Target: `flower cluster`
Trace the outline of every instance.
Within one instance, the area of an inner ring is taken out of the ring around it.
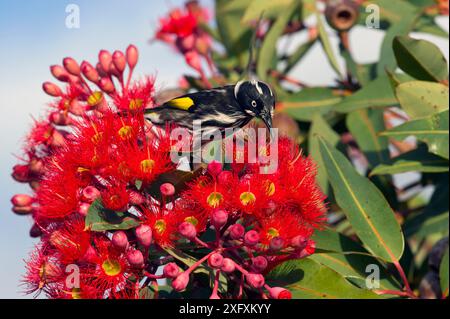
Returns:
[[[214,64],[210,56],[210,52],[212,44],[212,40],[208,33],[201,28],[209,19],[209,14],[207,10],[199,5],[198,1],[187,1],[184,8],[176,8],[171,11],[168,16],[160,19],[160,24],[155,36],[155,38],[172,46],[180,53],[184,56],[186,63],[196,71],[197,71],[205,82],[206,78],[205,72],[202,65],[202,57],[212,72],[214,71]]]
[[[27,262],[27,273],[24,279],[27,293],[45,292],[50,298],[157,298],[159,285],[165,280],[176,294],[202,284],[199,276],[206,267],[212,275],[209,298],[240,298],[245,295],[263,298],[288,298],[292,295],[285,288],[268,286],[264,276],[277,264],[288,259],[302,258],[314,253],[313,231],[322,224],[325,212],[324,197],[315,183],[316,171],[314,163],[303,155],[296,145],[287,138],[280,138],[277,151],[281,160],[274,174],[260,174],[262,163],[251,161],[224,165],[216,160],[192,172],[181,171],[171,159],[172,143],[169,127],[159,129],[144,121],[144,110],[154,106],[154,81],[150,77],[140,82],[132,82],[131,77],[138,58],[138,50],[132,45],[124,52],[116,51],[112,54],[104,50],[99,53],[99,60],[95,67],[84,61],[79,65],[73,58],[65,58],[62,66],[52,66],[51,71],[55,78],[66,84],[66,89],[47,81],[43,86],[44,91],[55,98],[46,119],[37,121],[26,139],[23,162],[13,168],[13,177],[16,181],[30,184],[34,195],[17,194],[12,199],[14,213],[32,216],[34,223],[30,235],[41,240]],[[224,279],[237,289],[221,290]],[[234,158],[245,157],[235,151]],[[266,152],[268,148],[261,148],[257,153]]]

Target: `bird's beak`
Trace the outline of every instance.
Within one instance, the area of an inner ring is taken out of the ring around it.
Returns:
[[[267,113],[263,113],[261,116],[261,118],[264,123],[269,131],[270,135],[270,139],[271,141],[275,138],[274,137],[273,133],[271,129],[272,129],[272,118],[270,113],[268,111]]]

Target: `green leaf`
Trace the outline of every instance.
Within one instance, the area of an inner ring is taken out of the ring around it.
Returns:
[[[294,0],[280,0],[276,1],[270,0],[251,0],[248,6],[242,19],[242,23],[248,23],[255,20],[258,20],[262,13],[264,13],[264,17],[273,19],[277,17],[291,5]]]
[[[316,244],[316,252],[308,258],[317,262],[334,270],[346,278],[358,279],[363,282],[368,275],[367,268],[370,265],[377,265],[380,270],[380,287],[377,289],[389,290],[393,289],[395,290],[400,288],[399,284],[388,272],[385,266],[373,257],[364,249],[360,245],[349,238],[337,232],[331,230],[317,231],[313,237]]]
[[[319,38],[325,53],[327,57],[330,64],[337,74],[340,79],[343,79],[343,74],[341,70],[335,53],[331,44],[321,15],[317,12],[316,14],[317,22],[317,26],[319,34]]]
[[[318,170],[316,180],[318,184],[322,190],[324,194],[329,194],[329,184],[324,164],[322,157],[320,153],[319,145],[319,141],[318,137],[320,136],[326,139],[331,145],[336,146],[340,140],[340,136],[334,131],[322,117],[319,113],[313,113],[312,124],[309,133],[309,142],[308,149],[309,153],[317,164]]]
[[[442,295],[445,299],[448,295],[449,289],[449,248],[447,248],[440,265],[439,273],[441,290],[442,290]]]
[[[97,199],[90,207],[88,213],[85,220],[85,225],[86,229],[90,229],[92,231],[98,231],[98,232],[110,230],[125,230],[129,229],[134,228],[140,225],[140,222],[132,217],[125,214],[127,213],[112,211],[104,208],[100,199]]]
[[[383,16],[388,16],[390,26],[386,32],[382,43],[379,61],[377,67],[377,75],[385,74],[384,73],[386,69],[393,71],[397,68],[397,63],[392,46],[394,38],[399,35],[405,35],[412,31],[420,15],[418,9],[414,6],[405,1],[396,1],[384,0],[382,1],[376,1],[382,3],[380,15]]]
[[[447,31],[442,28],[441,26],[436,23],[434,17],[430,16],[421,16],[416,25],[415,30],[415,31],[430,34],[448,39],[449,35]]]
[[[396,88],[396,95],[403,110],[413,119],[427,116],[445,110],[449,108],[449,88],[443,84],[421,81],[413,81],[399,84]]]
[[[368,110],[364,109],[352,112],[348,114],[346,120],[347,126],[352,135],[355,139],[359,147],[364,153],[371,167],[375,167],[379,164],[389,163],[390,159],[389,150],[389,143],[388,138],[378,136],[378,133],[385,130],[383,114],[383,110],[373,109]]]
[[[429,151],[434,154],[441,156],[447,159],[449,158],[449,111],[448,110],[432,115],[428,117],[410,121],[384,132],[381,132],[380,135],[394,138],[398,140],[402,140],[410,136],[414,136],[419,140],[425,142],[428,146]]]
[[[420,147],[416,149],[400,155],[392,159],[391,165],[381,164],[376,167],[370,172],[370,176],[376,175],[393,174],[397,174],[414,171],[421,172],[430,173],[449,172],[449,162],[441,157],[429,153],[426,147]]]
[[[336,111],[342,113],[347,113],[355,110],[373,107],[383,107],[394,106],[398,104],[398,102],[395,96],[391,85],[387,76],[383,75],[370,82],[365,86],[353,94],[345,98],[339,103],[338,103],[332,108]]]
[[[327,113],[331,110],[333,105],[341,101],[342,98],[333,89],[316,87],[317,88],[307,88],[303,89],[297,93],[292,94],[286,97],[281,103],[281,110],[285,112],[297,120],[304,121],[311,121],[314,114],[319,113],[323,115]]]
[[[288,58],[286,62],[286,66],[284,68],[284,72],[285,74],[289,72],[309,51],[317,41],[317,37],[313,39],[309,40],[306,42],[301,44]]]
[[[327,267],[307,258],[307,259],[287,261],[274,268],[266,277],[270,286],[281,286],[290,290],[293,298],[298,299],[356,299],[379,298],[376,294],[368,290],[361,289],[353,285],[344,279],[341,275]]]
[[[438,47],[429,41],[423,40],[417,40],[407,36],[398,36],[394,38],[393,47],[398,65],[401,69],[415,78],[421,80],[438,82],[448,80],[448,71],[447,62],[444,56]]]
[[[320,148],[327,172],[337,203],[343,211],[360,239],[364,244],[366,248],[376,256],[387,261],[396,262],[400,259],[404,246],[403,234],[391,208],[386,200],[376,186],[366,178],[358,174],[358,173],[344,155],[331,146],[321,138],[320,141]]]
[[[295,1],[290,5],[281,13],[267,33],[260,48],[257,61],[257,74],[262,80],[266,80],[268,75],[268,70],[276,68],[276,45],[280,37],[283,33],[286,26],[295,12],[298,10],[299,6],[298,2]]]

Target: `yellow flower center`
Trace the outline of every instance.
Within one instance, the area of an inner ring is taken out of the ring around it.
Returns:
[[[119,136],[124,140],[127,140],[131,138],[132,137],[133,129],[131,126],[124,125],[118,132]]]
[[[150,159],[145,159],[147,160],[143,160],[140,164],[141,171],[146,174],[150,174],[152,171],[154,167],[155,163],[154,161]]]
[[[188,222],[195,226],[199,225],[198,224],[198,220],[193,216],[188,216],[190,217],[187,217],[183,220],[186,222]]]
[[[143,104],[143,100],[141,99],[132,99],[131,101],[130,99],[129,108],[131,110],[135,110],[141,108],[142,104]]]
[[[82,299],[81,292],[82,291],[78,288],[73,288],[70,294],[71,294],[72,299]]]
[[[213,192],[207,197],[207,201],[208,205],[214,208],[218,207],[223,201],[223,196],[221,193],[217,192]]]
[[[103,93],[99,91],[95,91],[89,96],[87,100],[88,104],[92,107],[94,107],[100,104],[100,103],[103,99]]]
[[[279,231],[276,229],[272,227],[268,229],[267,233],[267,237],[270,239],[272,239],[276,237],[279,237]]]
[[[162,219],[160,219],[155,222],[154,227],[156,231],[159,235],[161,235],[165,232],[166,228],[166,222]]]
[[[241,192],[240,198],[241,204],[245,206],[253,204],[256,200],[256,199],[255,195],[251,192],[243,192],[242,194]]]
[[[275,184],[269,180],[267,180],[266,183],[266,193],[268,196],[272,196],[275,192]]]
[[[119,262],[116,260],[106,259],[102,264],[102,268],[105,274],[112,277],[117,275],[120,274],[121,270],[121,266]]]

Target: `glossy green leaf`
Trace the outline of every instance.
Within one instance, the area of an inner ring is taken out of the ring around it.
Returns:
[[[441,262],[439,271],[440,283],[442,294],[443,297],[447,297],[449,292],[449,249],[447,248]]]
[[[449,108],[449,87],[442,84],[423,81],[413,81],[399,84],[396,88],[396,95],[403,110],[413,119],[423,117],[425,117],[438,112],[443,111]]]
[[[276,47],[279,37],[283,34],[284,30],[294,13],[298,10],[299,6],[298,2],[294,2],[286,8],[279,16],[275,21],[266,35],[259,51],[257,62],[257,73],[260,78],[264,80],[267,79],[269,69],[275,69],[276,65]]]
[[[337,203],[343,211],[360,239],[371,253],[378,257],[387,261],[394,262],[398,261],[402,254],[404,246],[403,234],[391,208],[386,200],[376,186],[369,180],[359,174],[345,156],[320,138],[320,148],[330,182],[332,186]]]
[[[348,114],[346,120],[347,126],[352,135],[355,139],[359,147],[364,153],[372,168],[380,164],[389,163],[390,159],[389,150],[389,143],[388,138],[378,136],[378,133],[385,130],[383,114],[383,110],[375,109],[365,109],[352,112]]]
[[[419,147],[419,148],[400,155],[392,159],[392,164],[381,164],[374,168],[370,173],[370,175],[397,174],[414,171],[419,172],[432,173],[447,172],[449,169],[449,161],[428,152],[427,147]]]
[[[414,136],[419,140],[425,142],[428,146],[429,151],[434,154],[441,156],[447,159],[449,158],[449,111],[448,110],[432,115],[428,117],[410,121],[384,132],[381,132],[380,135],[402,140],[410,136]]]
[[[292,116],[295,119],[302,121],[311,121],[313,116],[315,113],[326,114],[331,110],[333,105],[341,101],[342,98],[333,90],[328,88],[318,88],[306,88],[297,93],[292,94],[288,96],[281,101],[281,110]]]
[[[318,170],[316,179],[318,184],[321,188],[324,194],[329,194],[329,184],[323,160],[320,152],[319,145],[319,136],[320,136],[327,140],[331,145],[336,146],[340,139],[340,137],[329,125],[322,117],[319,113],[314,113],[311,127],[309,133],[309,142],[308,149],[309,153],[317,164]]]
[[[417,40],[407,36],[398,36],[394,38],[393,46],[398,65],[402,70],[419,80],[440,82],[439,81],[448,80],[448,68],[446,59],[438,47],[429,41],[423,40]]]
[[[398,105],[398,102],[395,96],[391,85],[387,77],[383,75],[377,78],[353,94],[345,98],[333,107],[334,110],[341,113],[346,113],[360,109],[372,107],[385,107]]]
[[[96,200],[90,207],[88,213],[86,217],[85,222],[86,229],[91,229],[89,230],[94,231],[121,230],[125,230],[129,229],[134,228],[140,225],[139,221],[123,212],[117,212],[106,209],[102,204],[101,200]]]
[[[372,265],[377,265],[380,270],[380,285],[379,289],[387,290],[400,288],[399,283],[390,275],[384,266],[357,243],[345,236],[337,232],[330,230],[316,231],[313,237],[316,244],[316,253],[308,257],[317,262],[334,270],[346,278],[355,278],[365,282],[365,279],[368,275],[368,268]]]
[[[251,0],[248,6],[242,19],[242,23],[248,23],[259,19],[262,13],[264,13],[264,17],[273,19],[277,17],[291,5],[294,0],[279,0],[275,1],[271,0]]]
[[[285,287],[291,291],[293,298],[298,299],[356,299],[379,298],[376,294],[368,290],[361,289],[353,285],[346,280],[339,274],[331,269],[317,262],[310,259],[303,259],[301,260],[295,260],[284,262],[272,270],[266,277],[269,285]]]
[[[340,68],[337,58],[330,41],[329,36],[325,28],[325,27],[322,16],[318,13],[316,14],[318,33],[319,31],[319,38],[325,53],[328,59],[330,64],[337,74],[339,78],[343,79],[343,74]]]

